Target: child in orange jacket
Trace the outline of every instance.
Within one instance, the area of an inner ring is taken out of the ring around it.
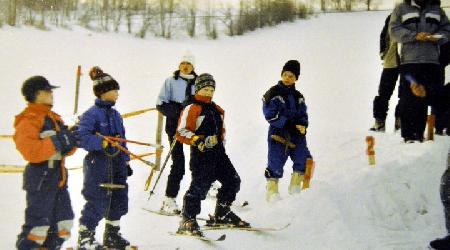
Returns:
[[[76,139],[64,124],[60,116],[52,111],[53,101],[53,89],[58,87],[52,85],[43,76],[34,76],[23,82],[22,92],[28,104],[24,111],[16,116],[14,125],[15,129],[14,140],[17,149],[28,163],[23,174],[23,188],[26,192],[25,223],[16,243],[16,247],[20,250],[38,249],[43,248],[52,250],[60,248],[65,240],[69,239],[74,216],[67,187],[67,170],[64,165],[65,157],[74,153],[76,149]]]

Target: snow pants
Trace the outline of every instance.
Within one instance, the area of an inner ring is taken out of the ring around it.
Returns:
[[[385,121],[384,120],[386,119],[389,106],[389,101],[392,95],[396,85],[397,79],[398,81],[399,72],[398,68],[384,68],[381,77],[378,90],[378,95],[374,98],[373,105],[373,118]],[[398,117],[398,105],[396,108],[395,117]]]
[[[205,199],[208,191],[213,183],[217,180],[221,183],[221,187],[218,191],[217,198],[218,203],[223,204],[231,205],[235,199],[237,193],[240,189],[240,178],[226,153],[222,144],[218,144],[213,150],[202,152],[195,147],[191,147],[191,151],[190,168],[192,176],[191,184],[184,197],[183,209],[182,214],[188,218],[193,218],[201,212],[201,201]]]
[[[172,161],[171,169],[168,178],[166,190],[166,197],[176,198],[178,194],[180,187],[180,183],[185,173],[185,158],[183,148],[183,144],[177,141],[172,151],[171,157]],[[174,137],[169,135],[169,139],[170,145],[173,143]]]
[[[67,179],[63,180],[67,175],[67,169],[61,167],[61,161],[53,161],[53,168],[48,168],[48,161],[40,164],[28,164],[25,169],[23,176],[23,188],[26,193],[25,223],[22,227],[22,232],[19,234],[16,246],[19,250],[27,250],[41,247],[45,247],[49,249],[56,249],[63,244],[64,241],[70,238],[70,234],[73,223],[74,214],[72,209],[70,197],[67,188]],[[65,171],[64,175],[61,171]]]
[[[94,230],[102,218],[113,221],[120,220],[120,218],[128,212],[128,186],[127,182],[128,172],[125,160],[120,155],[116,157],[107,156],[104,152],[100,151],[89,152],[85,158],[83,168],[84,180],[82,193],[86,201],[83,210],[81,211],[80,224],[85,226],[90,230]],[[99,186],[103,183],[107,183],[120,184],[125,186],[125,188],[109,189]]]
[[[298,172],[305,173],[306,167],[306,160],[312,157],[309,150],[307,146],[306,137],[302,136],[292,141],[296,146],[294,149],[288,149],[285,145],[275,141],[269,135],[268,140],[268,165],[265,172],[265,178],[282,178],[284,172],[283,168],[289,156],[293,162],[293,170]]]

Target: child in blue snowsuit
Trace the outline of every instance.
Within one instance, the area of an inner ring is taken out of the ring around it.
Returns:
[[[294,60],[289,60],[284,66],[281,73],[282,80],[272,87],[264,94],[263,101],[263,111],[265,118],[270,125],[268,135],[268,164],[264,174],[267,179],[267,190],[266,197],[267,201],[273,201],[279,197],[278,188],[278,179],[283,176],[283,168],[289,156],[293,162],[293,171],[289,188],[289,193],[296,193],[300,192],[303,179],[306,167],[306,160],[312,157],[308,149],[305,135],[308,123],[307,107],[303,96],[299,91],[295,89],[295,84],[300,74],[300,65],[298,61]]]
[[[24,111],[16,116],[14,126],[16,131],[13,138],[17,149],[28,163],[23,174],[23,188],[26,193],[25,223],[22,227],[22,231],[18,237],[16,244],[18,250],[43,249],[53,250],[60,249],[64,241],[69,239],[74,217],[67,185],[67,170],[64,164],[65,158],[76,151],[76,139],[64,124],[60,116],[52,111],[53,103],[53,89],[58,87],[51,85],[43,76],[33,76],[25,81],[22,87],[22,92],[28,104]]]
[[[128,212],[128,190],[127,177],[133,173],[128,163],[130,159],[129,155],[108,144],[102,136],[119,137],[125,139],[125,131],[121,115],[113,107],[118,97],[119,84],[109,75],[105,73],[98,67],[93,67],[90,72],[90,76],[94,83],[93,89],[96,96],[95,104],[83,114],[79,122],[78,133],[80,140],[80,146],[88,152],[84,160],[83,168],[84,178],[82,194],[87,201],[81,213],[78,243],[78,249],[103,249],[101,245],[95,241],[95,229],[101,219],[105,218],[106,223],[103,241],[104,247],[119,249],[123,249],[131,244],[122,237],[119,231],[121,217]],[[108,188],[103,184],[114,184],[123,185],[123,188]],[[120,145],[126,147],[125,142]]]

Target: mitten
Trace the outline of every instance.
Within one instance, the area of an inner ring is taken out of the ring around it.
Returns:
[[[413,94],[418,97],[424,98],[426,95],[426,91],[424,86],[420,84],[413,82],[410,86]]]
[[[64,156],[66,155],[73,149],[77,146],[77,141],[75,137],[69,130],[64,129],[62,130],[57,132],[56,135],[51,136],[52,141],[55,146],[56,149]]]

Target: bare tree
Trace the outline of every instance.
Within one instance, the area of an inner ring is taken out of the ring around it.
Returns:
[[[11,26],[15,26],[16,24],[17,2],[17,0],[9,0],[8,17],[8,24]]]
[[[232,10],[234,9],[232,7],[229,3],[226,8],[224,10],[222,14],[223,14],[223,17],[220,19],[227,29],[227,35],[232,36],[236,35],[235,34],[234,27],[235,26],[233,18],[233,14]]]
[[[197,6],[197,0],[190,0],[187,6],[187,11],[188,13],[186,22],[186,26],[188,34],[191,37],[195,37],[196,31],[196,26]]]
[[[324,11],[326,10],[326,0],[320,0],[320,5],[321,3],[320,7],[321,5],[321,10]]]
[[[148,3],[145,7],[145,10],[142,15],[143,17],[142,25],[140,30],[137,34],[137,36],[141,38],[145,38],[146,34],[146,33],[150,27],[154,17],[157,15],[151,12],[153,12],[153,6],[149,4]]]
[[[214,3],[211,2],[211,0],[208,0],[207,3],[204,19],[205,30],[207,37],[214,39],[215,39],[218,37],[217,30],[215,22],[215,8]]]

